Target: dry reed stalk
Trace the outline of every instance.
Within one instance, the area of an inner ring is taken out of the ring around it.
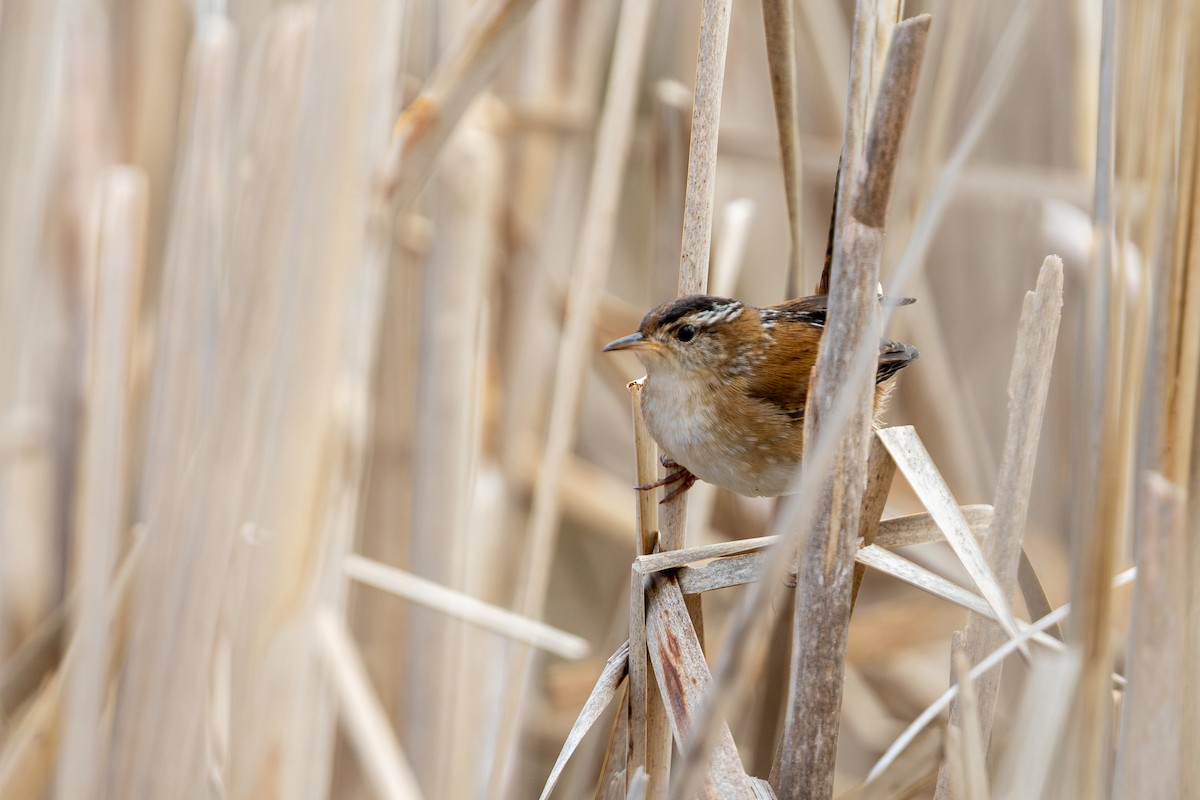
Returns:
[[[57,592],[54,564],[61,556],[55,549],[53,474],[49,397],[35,366],[46,356],[49,288],[39,260],[44,213],[50,194],[56,123],[57,74],[61,56],[65,3],[34,0],[10,0],[0,30],[0,116],[7,121],[0,135],[0,351],[0,406],[4,446],[0,474],[0,660],[10,655],[50,611]]]
[[[472,101],[490,82],[515,41],[525,19],[536,0],[491,0],[473,7],[462,36],[444,56],[417,98],[407,107],[396,122],[386,168],[380,176],[380,187],[390,199],[397,212],[405,210],[424,185],[433,169],[438,155]]]
[[[262,409],[269,421],[261,430],[263,480],[249,496],[250,517],[281,533],[251,559],[246,583],[263,592],[256,614],[241,615],[241,653],[250,663],[240,689],[249,693],[271,721],[254,732],[262,761],[245,760],[241,772],[259,785],[277,776],[283,794],[317,796],[328,786],[333,718],[324,672],[312,645],[319,608],[343,609],[346,586],[340,567],[358,520],[370,407],[369,390],[375,357],[382,282],[392,239],[389,210],[371,189],[376,168],[384,153],[399,52],[400,6],[384,1],[357,4],[351,14],[332,2],[317,7],[296,155],[298,197],[290,206],[284,263],[286,267],[268,394]],[[296,491],[310,499],[307,506],[293,502]]]
[[[978,800],[969,794],[967,770],[963,753],[963,737],[960,728],[956,725],[948,725],[943,740],[944,758],[950,777],[950,783],[956,789],[955,796],[964,800]]]
[[[34,800],[49,796],[64,722],[64,682],[73,682],[76,662],[75,653],[69,648],[57,670],[49,674],[36,695],[32,697],[6,727],[0,758],[0,796],[17,800]],[[129,620],[132,590],[141,561],[144,536],[135,540],[127,552],[110,585],[108,594],[103,601],[106,619],[112,621],[107,663],[101,665],[108,687],[114,682],[125,655],[132,628]],[[98,731],[102,736],[108,732]]]
[[[588,198],[577,247],[564,328],[559,347],[545,449],[534,496],[516,610],[528,617],[539,618],[545,603],[556,536],[561,516],[561,473],[574,442],[593,325],[612,254],[618,202],[631,143],[638,84],[653,4],[650,0],[626,0],[622,4],[588,192]],[[501,773],[508,769],[519,713],[520,700],[528,676],[529,652],[517,651],[512,666],[513,683],[522,689],[509,693],[498,751]]]
[[[721,103],[731,15],[731,0],[705,0],[702,9],[693,101],[677,292],[678,296],[706,293],[708,288]],[[665,550],[685,547],[687,526],[687,497],[685,493],[660,505],[660,546]],[[691,620],[701,641],[705,641],[701,606],[698,596],[687,599]]]
[[[173,179],[179,169],[178,132],[185,101],[184,94],[188,55],[194,20],[191,8],[171,3],[164,4],[149,0],[137,0],[109,6],[115,35],[114,55],[116,92],[114,98],[123,124],[117,128],[122,134],[120,157],[143,169],[148,176],[150,197],[164,200],[172,195]],[[162,266],[170,223],[170,205],[165,202],[152,202],[149,208],[145,313],[151,314],[162,287]],[[137,412],[144,412],[146,398],[140,398]]]
[[[1119,515],[1122,502],[1118,393],[1121,367],[1120,329],[1114,330],[1114,300],[1124,299],[1121,285],[1114,285],[1114,241],[1114,90],[1116,2],[1104,0],[1101,44],[1092,246],[1082,327],[1082,410],[1074,418],[1073,456],[1076,467],[1072,489],[1071,531],[1074,547],[1072,599],[1077,615],[1068,635],[1082,652],[1079,686],[1072,721],[1072,745],[1066,773],[1066,790],[1082,797],[1097,797],[1109,790],[1111,698],[1110,689],[1112,604],[1108,584],[1116,570],[1124,521]]]
[[[630,579],[629,660],[630,746],[626,769],[628,775],[643,767],[647,774],[647,797],[664,798],[668,785],[671,755],[671,733],[661,693],[657,684],[649,681],[646,621],[646,578],[634,562]],[[635,474],[638,485],[653,482],[657,476],[657,447],[645,426],[641,405],[642,381],[633,381],[627,385],[632,399],[635,449]],[[638,556],[647,556],[655,551],[658,541],[658,505],[655,493],[640,490],[637,494]]]
[[[816,58],[820,79],[822,108],[815,116],[828,120],[828,130],[840,131],[844,129],[845,100],[848,95],[846,65],[850,64],[850,28],[841,5],[831,0],[815,0],[814,2],[797,4],[803,25],[799,26],[806,35],[808,48]]]
[[[721,102],[730,27],[731,0],[705,0],[702,12],[693,104],[686,193],[685,198],[678,295],[705,293],[708,281]]]
[[[654,200],[653,204],[654,226],[652,251],[654,297],[666,297],[677,290],[681,248],[680,233],[683,221],[688,170],[692,96],[686,87],[677,81],[662,81],[655,86],[652,123],[654,182]]]
[[[1075,41],[1072,75],[1075,88],[1072,94],[1073,112],[1071,122],[1073,152],[1076,168],[1085,173],[1095,166],[1096,150],[1097,122],[1100,110],[1098,103],[1099,82],[1096,68],[1102,57],[1102,6],[1094,3],[1079,2],[1072,4]]]
[[[127,520],[126,479],[129,451],[128,391],[142,274],[147,210],[147,182],[141,170],[118,166],[103,177],[98,194],[95,235],[89,265],[95,292],[85,432],[76,527],[76,593],[74,610],[73,669],[65,681],[63,739],[59,754],[55,796],[63,799],[88,797],[98,783],[107,747],[103,713],[108,690],[112,640],[107,602]]]
[[[586,193],[584,188],[592,162],[591,139],[599,113],[597,91],[609,65],[612,41],[593,32],[610,30],[620,7],[614,3],[586,4],[577,15],[567,14],[563,0],[557,0],[534,11],[527,60],[522,63],[523,84],[528,82],[527,101],[559,117],[584,121],[574,131],[518,129],[521,151],[511,179],[516,188],[503,207],[514,229],[510,262],[505,270],[506,295],[501,309],[523,309],[500,329],[503,339],[500,361],[506,386],[521,387],[520,393],[505,392],[500,447],[506,473],[511,475],[527,439],[541,439],[544,434],[565,304],[565,290],[578,246],[576,223],[582,216]],[[578,509],[579,497],[564,496],[563,507],[569,514]],[[521,566],[513,562],[508,568],[513,575]],[[622,537],[627,537],[630,525],[623,526]],[[610,507],[629,508],[624,502]]]
[[[228,338],[219,341],[216,358],[221,376],[209,412],[216,438],[228,437],[197,457],[216,484],[191,483],[198,509],[209,510],[212,535],[204,538],[206,546],[225,549],[192,578],[222,595],[217,619],[218,633],[211,657],[214,675],[228,674],[229,708],[209,707],[212,730],[225,735],[225,743],[214,747],[213,764],[234,797],[253,793],[254,770],[249,767],[269,745],[255,725],[261,718],[246,700],[251,676],[236,666],[250,662],[238,622],[248,622],[261,596],[246,591],[251,568],[257,539],[271,524],[242,507],[264,463],[255,459],[263,439],[262,406],[268,383],[268,368],[276,356],[272,352],[285,276],[283,252],[292,208],[299,123],[315,10],[310,4],[283,9],[266,20],[245,61],[245,81],[234,121],[229,125],[233,149],[245,169],[230,196],[226,288],[230,302],[221,328]],[[202,327],[194,324],[181,335],[199,336]],[[177,609],[181,619],[198,611]],[[166,402],[159,398],[163,414],[172,413]],[[169,444],[163,443],[160,458],[169,454]],[[311,723],[305,730],[328,729]],[[187,287],[187,276],[177,279]]]
[[[1024,800],[1043,797],[1048,778],[1055,766],[1078,672],[1079,660],[1076,653],[1067,652],[1051,657],[1041,655],[1033,661],[1017,711],[1009,742],[994,773],[991,795],[1002,800]]]
[[[211,232],[224,230],[224,214],[227,132],[230,125],[236,36],[226,19],[210,18],[198,27],[189,64],[180,163],[159,306],[159,339],[139,513],[147,520],[147,534],[133,612],[139,639],[122,671],[114,709],[110,767],[105,778],[106,791],[119,796],[189,796],[189,787],[203,786],[207,779],[200,733],[205,730],[205,690],[212,632],[220,607],[220,580],[225,564],[221,555],[227,536],[194,538],[200,532],[189,502],[188,463],[202,439],[203,417],[199,402],[206,392],[203,350],[195,334],[206,329],[207,300],[221,280],[221,246]],[[184,618],[198,635],[176,637]]]
[[[386,564],[403,564],[412,549],[414,537],[412,522],[414,472],[420,468],[411,458],[417,431],[415,394],[411,379],[417,372],[423,276],[419,267],[426,254],[426,243],[408,235],[393,249],[387,270],[372,407],[370,468],[364,484],[363,512],[359,535],[354,548],[358,555]],[[393,714],[401,707],[408,688],[405,660],[411,651],[408,640],[410,609],[387,594],[351,585],[348,601],[351,629],[359,645],[378,700]],[[334,761],[333,792],[352,796],[361,774],[356,763],[340,757]]]
[[[963,779],[959,784],[961,796],[970,800],[986,800],[990,797],[985,764],[986,755],[978,712],[978,705],[974,680],[969,677],[970,665],[961,648],[962,640],[956,636],[954,660],[955,674],[963,677],[956,680],[960,688],[957,705],[960,710],[961,721],[950,721],[947,733],[947,742],[950,738],[950,730],[961,730],[961,755]]]
[[[803,203],[802,158],[800,146],[797,101],[796,28],[794,4],[789,0],[763,0],[762,8],[773,101],[781,159],[789,225],[789,249],[786,287],[786,296],[790,298],[801,295],[801,287],[807,285],[803,272]]]
[[[1182,768],[1189,756],[1182,746],[1184,708],[1178,698],[1185,672],[1185,620],[1178,611],[1186,607],[1187,581],[1185,564],[1179,555],[1186,551],[1183,492],[1156,473],[1148,473],[1142,483],[1140,538],[1137,556],[1138,581],[1134,591],[1134,607],[1129,649],[1129,685],[1122,704],[1121,733],[1113,796],[1119,798],[1166,797],[1188,789]]]
[[[735,294],[736,286],[742,270],[750,229],[755,213],[755,203],[746,197],[729,202],[723,209],[721,226],[718,231],[717,248],[711,266],[711,284],[708,288],[709,293],[716,296],[731,296]],[[689,491],[686,541],[700,541],[709,536],[714,507],[717,499],[718,488],[714,485],[699,481]]]
[[[987,562],[1003,593],[1010,598],[1017,583],[1018,566],[1033,480],[1037,454],[1061,315],[1063,274],[1061,259],[1048,255],[1040,269],[1036,290],[1026,294],[1018,331],[1018,340],[1009,382],[1008,427],[993,508],[995,512],[985,544]],[[989,621],[971,615],[964,631],[963,652],[969,664],[976,664],[1003,641],[1004,634]],[[984,751],[988,748],[1001,671],[997,669],[980,680],[978,687],[978,713]],[[943,797],[949,797],[949,775],[944,769],[939,776],[938,794]],[[958,703],[951,706],[950,723],[959,723]]]
[[[343,561],[343,568],[347,576],[362,583],[398,596],[498,634],[545,650],[565,658],[577,659],[587,655],[589,648],[587,642],[579,637],[548,625],[516,614],[508,610],[401,570],[350,553]]]
[[[898,467],[938,524],[955,553],[987,602],[994,615],[1010,636],[1015,634],[1016,626],[1007,596],[989,567],[982,549],[924,447],[911,427],[887,428],[877,432]]]
[[[1200,94],[1196,87],[1196,76],[1200,74],[1200,49],[1194,45],[1200,35],[1200,14],[1185,4],[1182,38],[1188,45],[1181,59],[1178,159],[1170,204],[1175,214],[1169,278],[1162,276],[1167,321],[1165,354],[1167,407],[1164,424],[1164,475],[1170,482],[1187,488],[1189,500],[1188,519],[1193,528],[1200,505],[1194,498],[1200,497],[1200,421],[1197,417],[1197,388],[1200,383],[1200,344],[1200,281],[1197,277],[1200,260],[1200,129]],[[1184,617],[1189,620],[1182,690],[1183,721],[1182,744],[1184,754],[1195,752],[1200,745],[1200,638],[1195,621],[1200,620],[1200,589],[1193,583],[1189,589]],[[1187,539],[1188,574],[1195,575],[1200,568],[1200,545],[1194,535]],[[1183,784],[1189,787],[1200,785],[1200,768],[1193,759],[1184,759]]]
[[[895,265],[887,292],[894,295],[902,295],[914,272],[923,267],[931,242],[952,195],[954,186],[969,157],[988,125],[1007,89],[1039,0],[1022,0],[1015,9],[975,89],[967,124],[929,191],[926,202],[913,226],[902,255]]]
[[[340,715],[372,786],[380,797],[419,800],[423,795],[413,772],[373,691],[360,654],[337,612],[327,608],[317,611],[316,622],[320,647],[341,705]]]
[[[594,797],[598,800],[620,800],[625,794],[628,777],[625,758],[630,746],[629,714],[619,712],[614,717],[611,731],[599,772],[600,777],[596,787]],[[621,710],[627,706],[627,691],[618,705]]]
[[[500,205],[505,180],[500,142],[487,127],[489,103],[482,97],[467,114],[445,145],[443,161],[433,173],[425,197],[439,229],[438,245],[432,249],[425,271],[416,416],[421,422],[416,432],[414,459],[423,466],[414,474],[413,530],[441,532],[437,536],[415,536],[407,559],[412,571],[440,585],[480,598],[504,597],[504,575],[493,568],[504,547],[496,541],[494,526],[479,523],[479,504],[488,496],[477,489],[480,472],[489,469],[482,461],[481,407],[485,393],[482,369],[488,353],[488,309],[501,223]],[[493,733],[475,719],[486,695],[493,691],[489,663],[497,656],[495,639],[480,636],[470,627],[436,615],[414,614],[409,638],[411,681],[436,688],[406,702],[406,722],[423,784],[433,796],[461,796],[486,777],[451,765],[467,764],[487,749],[484,740]],[[486,759],[479,759],[478,771],[488,769]]]
[[[926,15],[896,25],[869,135],[864,124],[869,68],[866,42],[876,23],[862,3],[857,12],[840,197],[835,242],[830,284],[829,321],[821,342],[805,420],[806,441],[815,443],[844,402],[850,413],[840,440],[833,469],[823,476],[822,500],[811,523],[812,529],[798,555],[789,703],[772,782],[780,797],[827,797],[831,794],[853,573],[853,552],[867,479],[867,462],[873,395],[870,365],[875,344],[878,275],[887,205],[907,117],[915,91],[930,20]],[[803,472],[816,467],[807,452]]]
[[[864,493],[857,540],[859,549],[872,545],[875,541],[881,528],[881,519],[895,472],[896,465],[879,438],[873,436],[870,441],[867,468],[867,484]],[[850,610],[852,614],[865,574],[865,566],[856,563],[853,574],[850,601]]]

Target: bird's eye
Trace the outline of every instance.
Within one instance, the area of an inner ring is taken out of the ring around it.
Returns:
[[[691,325],[684,325],[677,331],[677,338],[682,342],[688,342],[695,338],[696,332],[695,328]]]

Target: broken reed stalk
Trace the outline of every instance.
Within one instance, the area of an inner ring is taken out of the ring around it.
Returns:
[[[615,237],[618,205],[632,139],[641,70],[654,2],[650,0],[623,0],[620,9],[609,78],[597,134],[596,149],[568,298],[567,311],[556,364],[545,451],[539,467],[525,548],[528,555],[523,564],[516,610],[525,616],[539,618],[544,607],[561,513],[561,476],[573,446],[584,379],[592,346],[594,324],[610,265]],[[510,755],[518,734],[519,708],[528,676],[530,651],[518,647],[511,665],[513,680],[520,689],[507,694],[499,753],[500,773],[509,770]]]
[[[798,557],[789,702],[772,782],[780,798],[819,798],[831,795],[853,577],[853,558],[867,476],[868,438],[873,415],[873,358],[860,355],[873,352],[877,335],[877,288],[887,204],[928,35],[930,17],[925,16],[903,21],[895,27],[862,160],[851,157],[855,99],[848,106],[848,129],[842,180],[855,189],[848,192],[846,225],[836,235],[829,301],[829,322],[823,334],[806,413],[806,441],[814,442],[845,391],[853,408],[832,469],[823,475],[822,501]],[[854,45],[859,48],[872,24],[860,4]],[[868,69],[855,55],[851,86],[864,87]],[[802,471],[811,469],[808,457]]]
[[[1035,290],[1026,294],[1018,331],[1018,338],[1008,389],[1008,426],[994,503],[995,515],[985,542],[988,564],[1004,592],[1011,597],[1017,581],[1018,566],[1033,480],[1062,307],[1063,269],[1061,259],[1049,255],[1042,265]],[[974,665],[1003,642],[1005,632],[989,620],[971,614],[963,635],[964,654],[969,664]],[[980,679],[977,688],[979,724],[985,753],[990,740],[993,714],[1002,671],[998,668]],[[937,798],[949,797],[949,773],[944,767],[939,773]],[[958,703],[951,706],[950,723],[959,724]]]
[[[789,225],[789,252],[785,296],[790,298],[799,296],[806,282],[803,273],[803,189],[797,103],[797,78],[795,28],[795,4],[789,0],[762,0],[762,8],[777,134],[781,154],[783,178]]]

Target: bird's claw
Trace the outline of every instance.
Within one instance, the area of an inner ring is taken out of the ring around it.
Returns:
[[[660,505],[671,500],[690,489],[697,479],[690,471],[674,462],[666,463],[670,459],[665,459],[663,463],[664,467],[676,470],[653,482],[634,486],[636,490],[647,491],[677,483],[681,484],[675,487],[660,500]]]

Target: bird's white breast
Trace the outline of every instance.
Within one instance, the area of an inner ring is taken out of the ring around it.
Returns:
[[[702,480],[747,496],[776,496],[786,491],[796,466],[776,444],[757,442],[743,431],[745,420],[723,419],[719,425],[713,395],[722,389],[686,375],[675,374],[664,380],[649,377],[642,395],[644,418],[651,434],[663,452]]]

